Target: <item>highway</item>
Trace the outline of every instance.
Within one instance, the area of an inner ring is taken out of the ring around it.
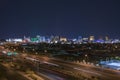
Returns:
[[[120,79],[120,75],[119,77],[120,73],[120,71],[111,70],[109,69],[103,68],[92,66],[85,66],[73,63],[62,61],[57,60],[53,59],[55,60],[51,60],[49,61],[59,65],[64,66],[68,68],[71,67],[70,70],[81,73],[83,72],[89,75],[93,76],[97,76],[101,78],[103,80],[115,80]]]
[[[19,58],[16,59],[20,61],[21,61],[22,65],[24,65],[30,68],[34,71],[37,72],[35,73],[41,76],[44,76],[42,77],[46,80],[68,80],[66,76],[54,71],[48,69],[48,68],[44,66],[44,64],[47,64],[44,60],[42,64],[41,62],[43,61],[38,61],[37,59],[28,57],[24,58],[23,57],[19,57]],[[43,65],[43,67],[42,67],[38,65]],[[48,62],[48,64],[49,64],[49,63]]]
[[[38,63],[35,62],[35,59],[33,59],[28,57],[27,56],[25,60],[25,58],[20,56],[20,55],[16,56],[12,56],[11,55],[12,59],[17,60],[15,62],[19,63],[19,65],[23,65],[24,67],[28,66],[26,67],[31,68],[35,71],[36,74],[42,76],[43,79],[46,80],[67,80],[65,76],[64,76],[59,73],[49,70],[48,70],[44,68],[39,68],[39,70],[37,70],[38,66],[39,66]],[[7,53],[3,53],[1,52],[6,52],[10,50],[2,49],[4,48],[0,49],[1,53],[1,54],[6,56],[6,54]],[[15,79],[16,80],[14,76],[12,79],[12,80]],[[23,80],[25,79],[20,78],[21,76],[19,78]],[[46,63],[45,61],[44,63]],[[27,80],[26,78],[25,80]],[[1,48],[1,47],[0,46],[0,48]],[[8,57],[6,57],[6,58],[7,58]],[[31,60],[32,60],[32,61],[31,62]],[[33,62],[33,60],[34,60],[34,61]],[[14,64],[14,61],[13,62]],[[2,67],[1,66],[1,68],[2,68]],[[6,67],[6,69],[7,69],[7,68]],[[18,80],[19,80],[19,79],[18,78]]]
[[[28,62],[32,64],[28,66],[30,67],[31,66],[35,69],[39,68],[39,71],[37,71],[38,75],[40,75],[38,74],[42,75],[50,80],[68,80],[68,76],[67,76],[63,74],[62,76],[62,74],[51,69],[48,68],[50,67],[46,67],[50,65],[51,66],[55,66],[59,69],[60,68],[64,69],[64,70],[76,73],[78,73],[86,77],[90,77],[92,76],[99,77],[100,80],[116,80],[120,79],[120,71],[109,69],[99,67],[95,66],[88,66],[82,65],[75,63],[65,61],[56,59],[54,58],[45,57],[36,55],[27,55],[22,53],[20,54],[24,54],[23,55],[16,57],[20,60],[24,62]],[[36,61],[37,63],[39,65],[36,65]],[[42,66],[37,66],[40,65]]]
[[[103,80],[115,80],[120,79],[120,71],[113,70],[99,67],[91,66],[85,66],[78,64],[77,64],[70,62],[63,61],[56,59],[46,57],[47,64],[48,63],[55,64],[56,65],[60,65],[58,66],[65,68],[63,69],[70,70],[72,72],[80,73],[85,74],[83,75],[87,77],[90,76],[96,76]],[[39,57],[40,58],[36,57],[36,59],[39,59],[40,61],[44,60],[42,61],[46,60],[42,57],[41,58]]]

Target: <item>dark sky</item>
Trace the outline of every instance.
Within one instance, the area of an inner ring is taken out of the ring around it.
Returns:
[[[120,1],[118,0],[0,0],[0,38],[17,37],[23,37],[24,35],[29,36],[44,35],[62,35],[71,38],[76,37],[80,35],[83,36],[87,36],[94,35],[98,37],[108,35],[113,38],[120,38]]]

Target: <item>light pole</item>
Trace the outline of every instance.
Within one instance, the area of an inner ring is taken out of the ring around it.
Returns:
[[[87,65],[88,59],[88,55],[86,53],[85,57],[85,61]]]
[[[24,47],[23,49],[23,53],[24,53],[26,49]]]
[[[14,50],[15,51],[16,51],[15,47]]]

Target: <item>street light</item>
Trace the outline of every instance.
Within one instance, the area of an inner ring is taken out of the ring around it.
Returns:
[[[85,58],[86,65],[88,60],[86,59],[88,59],[88,55],[86,53]]]
[[[24,53],[26,49],[24,47],[23,49],[23,53]]]
[[[88,57],[87,53],[85,56],[86,57]]]
[[[16,51],[15,47],[14,50],[15,51]]]

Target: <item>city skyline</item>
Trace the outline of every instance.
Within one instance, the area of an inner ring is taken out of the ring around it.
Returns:
[[[19,37],[21,37],[25,35],[28,36],[34,36],[38,34],[43,35],[62,35],[67,37],[72,38],[79,36],[88,36],[92,35],[97,36],[105,36],[107,35],[111,37],[112,38],[119,38],[120,34],[119,30],[120,28],[120,22],[119,24],[120,18],[120,13],[119,9],[120,9],[119,1],[109,0],[103,1],[105,0],[95,1],[96,0],[88,1],[89,0],[83,1],[71,1],[73,0],[65,1],[47,1],[49,0],[43,1],[37,0],[35,1],[31,0],[27,1],[23,0],[18,1],[14,0],[3,0],[5,1],[0,1],[0,12],[1,10],[0,17],[1,17],[0,20],[0,38]]]
[[[120,79],[120,1],[116,0],[0,0],[0,80],[116,80]]]

